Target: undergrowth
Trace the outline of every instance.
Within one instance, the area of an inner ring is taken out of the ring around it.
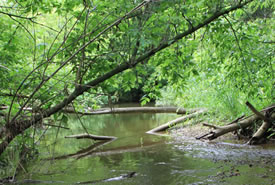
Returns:
[[[256,96],[249,96],[240,90],[229,83],[213,82],[210,80],[203,80],[204,77],[200,76],[196,76],[198,77],[193,77],[186,81],[186,82],[183,86],[174,88],[173,87],[169,87],[162,89],[161,93],[162,97],[157,100],[157,105],[173,105],[186,108],[194,108],[203,107],[208,109],[208,113],[204,117],[205,120],[214,123],[218,124],[222,124],[235,119],[243,115],[248,115],[252,114],[245,104],[246,100],[251,103],[259,110],[271,104],[272,102],[272,97],[268,98],[263,98],[258,95]]]

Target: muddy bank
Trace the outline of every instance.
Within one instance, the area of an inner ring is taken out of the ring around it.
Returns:
[[[264,144],[251,146],[246,144],[247,140],[238,140],[236,136],[231,133],[222,136],[212,141],[204,140],[196,140],[195,137],[209,131],[209,129],[196,124],[195,126],[181,127],[175,128],[170,130],[169,132],[172,137],[173,138],[171,142],[175,144],[175,147],[181,150],[185,151],[189,153],[194,157],[205,158],[215,160],[221,160],[231,162],[236,162],[236,164],[246,164],[250,165],[257,164],[267,165],[273,168],[274,173],[275,171],[275,143],[271,142]]]
[[[205,127],[200,124],[195,124],[197,125],[189,125],[179,126],[169,129],[169,131],[168,131],[171,136],[175,138],[180,137],[178,138],[189,140],[193,140],[197,137],[202,135],[210,131],[211,130],[207,127]],[[233,140],[237,140],[237,137],[231,133],[228,133],[217,138],[215,141],[220,141]]]
[[[181,127],[174,128],[168,131],[172,137],[170,144],[173,144],[174,148],[178,150],[182,151],[187,155],[193,157],[191,158],[207,159],[215,163],[219,164],[219,169],[217,173],[207,177],[216,183],[223,184],[232,180],[244,178],[244,177],[249,175],[248,172],[254,169],[261,169],[259,174],[258,172],[253,178],[262,179],[263,184],[275,184],[275,143],[270,143],[259,145],[253,145],[253,146],[245,144],[248,141],[244,140],[238,140],[236,136],[231,133],[222,136],[213,141],[201,140],[197,140],[194,138],[209,131],[209,129],[196,124],[195,126]]]

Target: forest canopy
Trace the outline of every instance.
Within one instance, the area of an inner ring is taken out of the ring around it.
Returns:
[[[51,116],[56,121],[66,122],[68,118],[60,111],[67,107],[71,107],[77,112],[89,107],[94,109],[101,105],[117,101],[130,92],[135,93],[142,104],[154,101],[164,104],[174,104],[186,107],[206,107],[216,111],[223,110],[224,114],[232,117],[243,113],[243,103],[248,99],[260,108],[274,102],[274,87],[275,81],[274,74],[274,32],[275,28],[274,19],[274,4],[272,0],[258,1],[248,0],[244,1],[228,0],[219,1],[215,0],[200,0],[196,1],[182,0],[149,0],[145,1],[133,0],[108,1],[104,0],[40,0],[1,0],[0,5],[0,107],[0,155],[4,152],[9,145],[17,136],[21,138],[28,129],[40,123],[46,118]]]

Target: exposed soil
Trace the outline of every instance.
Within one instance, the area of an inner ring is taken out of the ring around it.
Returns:
[[[201,125],[201,124],[198,124],[194,125],[188,125],[177,127],[172,128],[169,130],[169,134],[174,137],[179,137],[183,139],[186,139],[191,140],[196,138],[197,137],[207,133],[212,129],[209,128]],[[214,140],[216,141],[220,141],[233,140],[237,140],[237,136],[231,133],[229,133],[224,135],[223,135]]]

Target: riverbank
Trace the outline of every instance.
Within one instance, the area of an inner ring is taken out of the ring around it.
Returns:
[[[206,127],[201,124],[198,124],[194,125],[187,125],[179,126],[172,128],[168,131],[171,136],[176,138],[180,138],[190,140],[195,140],[197,136],[198,137],[205,134],[206,133],[207,133],[212,129],[210,129]],[[237,138],[234,134],[230,133],[223,135],[215,139],[215,141],[220,141],[233,140],[237,140]]]

